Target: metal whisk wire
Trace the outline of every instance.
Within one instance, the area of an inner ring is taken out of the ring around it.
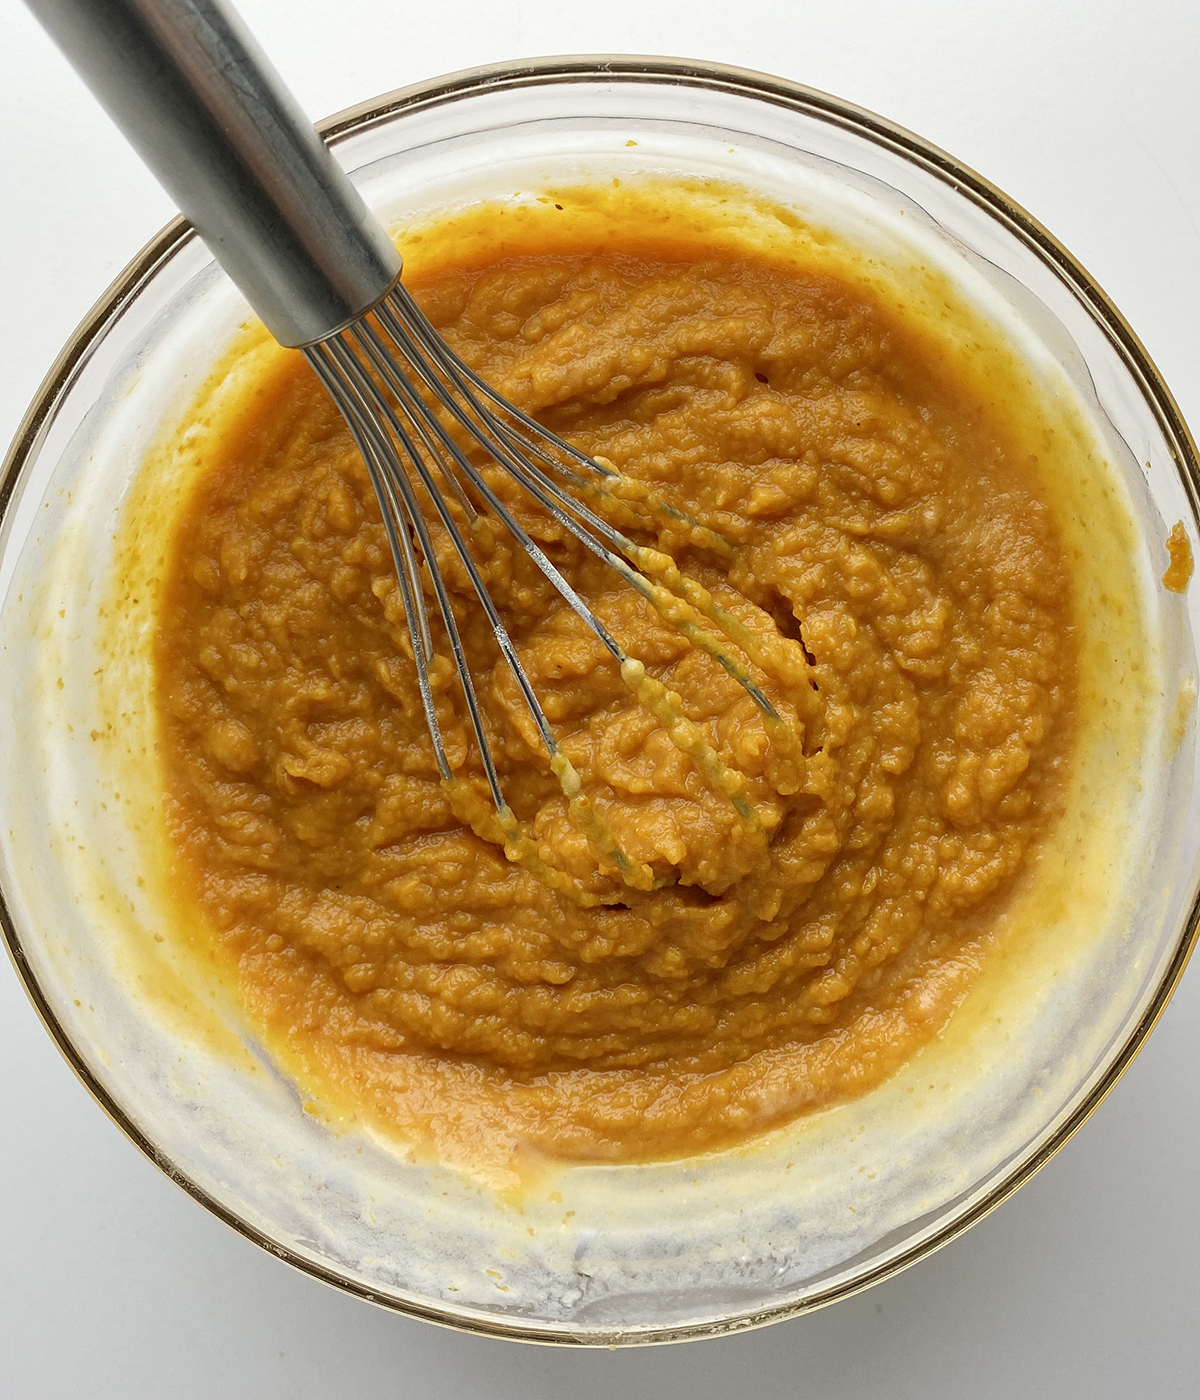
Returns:
[[[398,284],[372,314],[327,340],[304,349],[307,358],[346,420],[378,498],[408,623],[422,703],[442,779],[452,778],[430,680],[433,648],[421,572],[422,560],[445,631],[493,802],[500,817],[510,816],[487,735],[479,699],[415,482],[419,484],[465,570],[555,769],[571,783],[571,771],[438,479],[457,503],[470,526],[480,515],[463,484],[494,514],[624,671],[632,659],[493,489],[438,415],[435,404],[512,480],[570,534],[652,602],[662,588],[628,562],[640,552],[635,543],[555,481],[551,471],[581,491],[596,491],[596,482],[620,481],[619,474],[597,463],[500,396],[450,350],[405,288]],[[716,643],[709,647],[770,720],[779,720],[775,708],[743,668]],[[721,544],[717,536],[658,501],[655,508]]]

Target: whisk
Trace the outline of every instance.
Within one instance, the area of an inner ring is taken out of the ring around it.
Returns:
[[[652,711],[710,784],[727,796],[748,828],[757,827],[741,773],[729,767],[678,709],[678,699],[631,658],[502,500],[473,456],[501,469],[523,494],[610,567],[688,638],[722,664],[754,700],[782,752],[796,749],[796,737],[728,643],[752,662],[778,671],[796,663],[719,605],[700,584],[681,575],[670,555],[639,545],[612,523],[607,502],[643,518],[665,519],[689,542],[729,557],[728,542],[604,462],[591,459],[499,395],[450,350],[402,284],[400,255],[232,9],[221,0],[26,0],[282,345],[301,349],[346,421],[377,496],[403,603],[424,711],[442,781],[454,785],[429,677],[434,645],[425,578],[454,663],[494,809],[471,824],[564,890],[576,883],[546,865],[507,804],[430,527],[435,520],[463,566],[535,723],[573,815],[600,861],[636,889],[654,883],[649,867],[629,859],[614,842],[560,748],[471,551],[470,529],[481,512],[492,512],[613,657],[634,695]]]

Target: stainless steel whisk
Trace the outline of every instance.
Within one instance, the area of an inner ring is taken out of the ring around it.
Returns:
[[[638,545],[579,497],[610,498],[674,524],[697,542],[728,555],[729,546],[712,532],[559,438],[495,392],[451,351],[400,282],[401,257],[231,7],[222,0],[26,0],[31,8],[195,227],[281,345],[301,348],[346,420],[377,495],[405,610],[424,710],[443,781],[452,781],[428,672],[434,649],[421,571],[424,566],[456,668],[502,835],[516,840],[517,829],[503,793],[426,513],[431,508],[460,559],[528,706],[574,814],[600,846],[605,843],[577,776],[563,755],[469,547],[469,530],[481,509],[493,512],[620,665],[628,683],[750,823],[754,816],[740,791],[741,781],[673,708],[666,693],[623,649],[499,497],[459,442],[473,443],[533,500],[736,677],[778,734],[787,729],[757,683],[704,624],[709,623],[754,660],[760,658],[756,636],[663,556]],[[628,882],[644,879],[612,845],[606,852]]]

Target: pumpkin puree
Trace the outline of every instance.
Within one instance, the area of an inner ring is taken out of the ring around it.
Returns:
[[[951,360],[856,282],[760,255],[705,257],[664,234],[580,252],[544,232],[523,245],[425,270],[409,287],[463,359],[525,411],[721,535],[733,548],[722,555],[663,514],[614,503],[612,520],[669,556],[762,641],[758,662],[731,645],[786,722],[773,733],[745,689],[499,477],[490,480],[627,651],[679,697],[678,706],[726,766],[743,774],[747,819],[637,701],[609,655],[492,517],[472,527],[472,547],[558,739],[612,835],[657,887],[632,889],[580,831],[462,569],[437,539],[506,794],[541,856],[588,898],[557,892],[462,820],[438,777],[390,554],[366,472],[341,421],[299,354],[280,352],[211,437],[208,468],[174,526],[156,650],[164,748],[180,869],[236,970],[246,1013],[305,1083],[322,1084],[364,1119],[452,1158],[480,1143],[580,1160],[639,1160],[722,1147],[875,1085],[942,1027],[985,960],[994,928],[1061,807],[1075,667],[1069,572],[1036,472]],[[433,670],[439,715],[457,780],[486,796],[461,693],[445,658]]]

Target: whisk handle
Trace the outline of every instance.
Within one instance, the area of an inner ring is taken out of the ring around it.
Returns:
[[[273,334],[284,345],[301,346],[325,339],[367,311],[389,291],[400,274],[401,260],[385,230],[368,209],[232,7],[223,0],[25,0],[28,5],[204,240]]]

